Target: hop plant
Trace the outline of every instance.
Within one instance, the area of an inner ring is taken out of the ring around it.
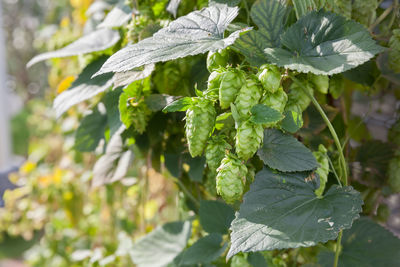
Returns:
[[[310,73],[309,78],[311,82],[315,87],[314,88],[318,91],[323,94],[327,94],[328,93],[329,85],[329,77],[325,75],[319,75],[311,74]]]
[[[364,25],[368,26],[373,23],[374,20],[375,22],[376,14],[376,10],[378,6],[379,2],[378,0],[353,0],[352,3],[352,18]]]
[[[237,158],[233,154],[228,154],[222,161],[220,167],[217,169],[218,173],[216,179],[216,185],[217,193],[228,203],[233,203],[236,201],[240,200],[243,194],[244,190],[245,181],[247,173],[247,167]]]
[[[207,69],[208,69],[210,73],[216,70],[221,67],[225,67],[226,66],[228,62],[229,56],[227,49],[222,49],[224,50],[221,50],[213,52],[210,51],[208,54],[207,59]]]
[[[222,74],[221,83],[220,82],[219,93],[219,97],[220,105],[222,109],[230,108],[230,104],[234,102],[239,91],[244,84],[245,83],[245,79],[244,75],[240,70],[234,69],[230,69]]]
[[[251,267],[252,265],[247,261],[246,256],[242,254],[239,254],[232,257],[232,258],[230,267]]]
[[[204,184],[204,187],[209,194],[213,196],[216,196],[217,192],[216,191],[216,172],[214,172],[208,171],[210,172],[206,172],[206,176]]]
[[[295,111],[300,114],[308,107],[311,102],[310,98],[304,93],[302,88],[301,88],[297,85],[298,84],[292,83],[290,87],[290,90],[288,96],[288,100],[286,109]],[[313,94],[313,91],[308,82],[304,81],[303,82],[305,86],[308,90],[310,94]]]
[[[210,75],[208,79],[207,86],[208,84],[208,90],[210,91],[214,90],[218,90],[220,86],[222,80],[223,74],[224,73],[223,69],[219,69],[214,71],[210,74]]]
[[[389,41],[389,48],[390,46],[389,55],[389,64],[390,68],[396,72],[400,72],[400,29],[395,29],[394,31],[393,29],[393,34]]]
[[[390,160],[388,168],[388,183],[390,187],[394,193],[400,193],[400,156],[398,156]]]
[[[318,162],[319,166],[316,171],[316,172],[319,176],[320,180],[320,186],[316,191],[315,193],[319,196],[321,196],[325,188],[326,183],[328,179],[329,171],[329,162],[327,154],[327,149],[321,144],[320,143],[318,150],[318,151],[313,152],[313,154]]]
[[[213,129],[216,117],[216,113],[213,102],[207,99],[203,98],[195,98],[193,103],[191,107],[187,110],[186,115],[186,136],[188,141],[189,151],[192,157],[200,156],[203,152],[207,141]]]
[[[273,65],[263,65],[258,75],[258,78],[261,83],[263,87],[267,92],[274,93],[280,88],[281,82],[281,73],[277,67]]]
[[[231,147],[225,140],[223,136],[214,136],[209,140],[205,153],[206,161],[210,169],[213,173],[215,173],[217,168],[220,166],[221,162],[225,155],[227,150],[231,149]]]
[[[283,113],[284,110],[287,102],[289,98],[281,86],[275,93],[266,93],[262,99],[260,103],[266,105],[282,113]]]
[[[246,82],[241,88],[237,97],[235,101],[235,105],[237,109],[240,116],[243,117],[247,117],[250,113],[251,108],[258,103],[262,95],[262,91],[257,82],[252,79],[247,79]]]
[[[257,150],[260,146],[263,139],[263,126],[259,124],[254,123],[248,120],[241,123],[238,128],[235,139],[235,146],[237,155],[243,160],[247,160],[252,157]]]

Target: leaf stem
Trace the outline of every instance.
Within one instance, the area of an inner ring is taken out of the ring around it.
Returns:
[[[335,252],[334,264],[333,267],[337,267],[338,265],[339,258],[340,254],[341,246],[341,241],[343,233],[342,229],[339,233],[337,240]]]
[[[343,152],[342,146],[335,130],[329,119],[318,102],[313,95],[309,93],[306,87],[296,78],[292,75],[289,75],[293,82],[296,83],[311,100],[312,102],[315,106],[322,117],[324,121],[328,127],[331,134],[333,138],[339,154],[339,157],[341,165],[342,173],[342,177],[340,177],[343,182],[343,183],[346,187],[348,185],[348,181],[347,170],[346,161]]]

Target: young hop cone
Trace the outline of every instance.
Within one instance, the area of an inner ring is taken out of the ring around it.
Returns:
[[[258,78],[261,83],[263,87],[267,92],[274,93],[280,88],[281,84],[281,77],[282,77],[281,73],[277,67],[273,65],[265,65],[261,66],[260,71],[258,75]]]
[[[218,173],[216,179],[216,185],[217,193],[228,203],[233,203],[241,199],[244,191],[245,181],[247,173],[247,167],[241,161],[231,154],[227,154],[222,161],[220,167],[217,169]]]
[[[281,113],[283,113],[284,110],[287,102],[289,98],[281,86],[275,93],[266,93],[262,99],[261,102],[261,104],[267,105],[267,106],[280,112]]]
[[[248,120],[241,123],[238,128],[235,139],[235,144],[236,152],[240,159],[247,160],[253,156],[256,152],[260,146],[263,139],[263,126],[259,124],[254,123]]]
[[[186,132],[186,136],[188,141],[189,151],[192,157],[200,156],[203,152],[207,141],[213,129],[216,117],[216,113],[213,102],[207,99],[203,98],[196,98],[192,106],[187,110],[186,115],[186,124],[185,128]]]
[[[320,75],[310,74],[310,79],[311,83],[315,86],[314,88],[318,91],[323,94],[327,94],[328,93],[329,85],[329,77],[325,75]]]
[[[247,79],[245,83],[241,88],[237,97],[235,101],[235,105],[240,116],[242,117],[246,117],[250,115],[250,111],[252,107],[258,103],[262,95],[262,91],[260,87],[257,83],[257,82],[252,79]]]
[[[303,90],[303,88],[300,88],[297,84],[293,83],[292,83],[290,87],[290,90],[288,94],[288,100],[286,109],[295,111],[300,114],[305,110],[307,109],[311,102],[311,100],[306,94]],[[313,90],[312,89],[307,81],[302,81],[304,85],[308,90],[309,94],[313,94]]]
[[[221,162],[225,155],[227,150],[231,149],[231,147],[225,140],[223,136],[214,136],[209,140],[205,153],[206,161],[208,165],[210,170],[214,173],[215,173],[217,168],[220,166]]]
[[[210,73],[216,70],[221,67],[225,67],[227,65],[229,57],[228,51],[226,49],[222,49],[224,50],[221,50],[213,52],[210,51],[208,54],[207,59],[207,69],[208,69]]]
[[[222,74],[222,77],[219,89],[219,99],[220,105],[222,109],[226,109],[230,107],[230,104],[234,102],[240,89],[241,89],[245,82],[246,82],[244,74],[239,70],[235,69],[230,69],[228,70]]]

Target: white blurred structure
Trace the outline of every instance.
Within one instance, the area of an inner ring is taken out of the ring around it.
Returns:
[[[8,105],[8,95],[6,85],[6,66],[5,43],[3,31],[2,6],[0,0],[0,171],[10,167],[12,163],[11,160],[11,142],[9,122],[9,111],[7,107]]]

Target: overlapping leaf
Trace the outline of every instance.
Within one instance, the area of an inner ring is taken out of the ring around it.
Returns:
[[[233,208],[223,202],[217,201],[207,200],[209,201],[203,200],[200,204],[199,214],[200,218],[200,222],[204,230],[210,233],[215,233],[226,234],[232,221],[234,218],[234,212]]]
[[[263,162],[271,168],[286,172],[306,171],[316,169],[318,166],[317,162],[311,151],[291,135],[285,134],[278,130],[274,129],[266,129],[264,132],[263,146],[259,149],[257,154]]]
[[[252,64],[258,66],[267,62],[267,58],[263,50],[268,47],[278,47],[280,44],[280,39],[279,37],[282,32],[287,19],[288,10],[287,9],[285,0],[259,0],[252,6],[251,13],[251,17],[256,25],[258,26],[258,30],[253,30],[240,36],[240,38],[236,40],[234,47],[238,49],[247,59]]]
[[[240,252],[260,251],[267,250],[313,246],[320,242],[325,242],[336,238],[340,230],[350,228],[353,221],[358,218],[361,211],[362,200],[359,193],[351,187],[344,187],[332,186],[323,197],[317,197],[314,192],[317,188],[317,183],[307,180],[308,173],[276,173],[269,169],[264,169],[256,175],[255,181],[251,186],[249,192],[245,194],[243,202],[231,226],[231,246],[228,258]]]
[[[214,5],[199,11],[195,11],[174,21],[167,27],[159,31],[149,38],[143,40],[136,44],[127,46],[111,56],[96,75],[109,72],[124,72],[146,64],[160,62],[185,57],[190,55],[194,55],[225,48],[233,43],[239,36],[240,31],[236,31],[226,38],[224,38],[224,32],[226,28],[238,14],[238,8],[225,5]]]
[[[330,75],[343,72],[362,64],[370,59],[378,53],[383,51],[383,48],[377,45],[370,35],[366,28],[360,24],[333,13],[321,10],[312,12],[301,18],[284,33],[281,37],[283,48],[267,48],[264,50],[269,60],[276,65],[301,72],[310,72],[318,74]]]
[[[82,37],[69,45],[59,50],[44,53],[36,56],[29,61],[26,65],[29,67],[37,63],[51,58],[55,58],[66,57],[84,54],[100,51],[104,50],[113,46],[120,40],[120,32],[105,28],[104,29],[100,29]]]
[[[102,23],[97,26],[99,28],[108,28],[119,27],[123,25],[127,22],[129,21],[132,16],[132,9],[125,2],[125,0],[122,0],[109,12]]]

